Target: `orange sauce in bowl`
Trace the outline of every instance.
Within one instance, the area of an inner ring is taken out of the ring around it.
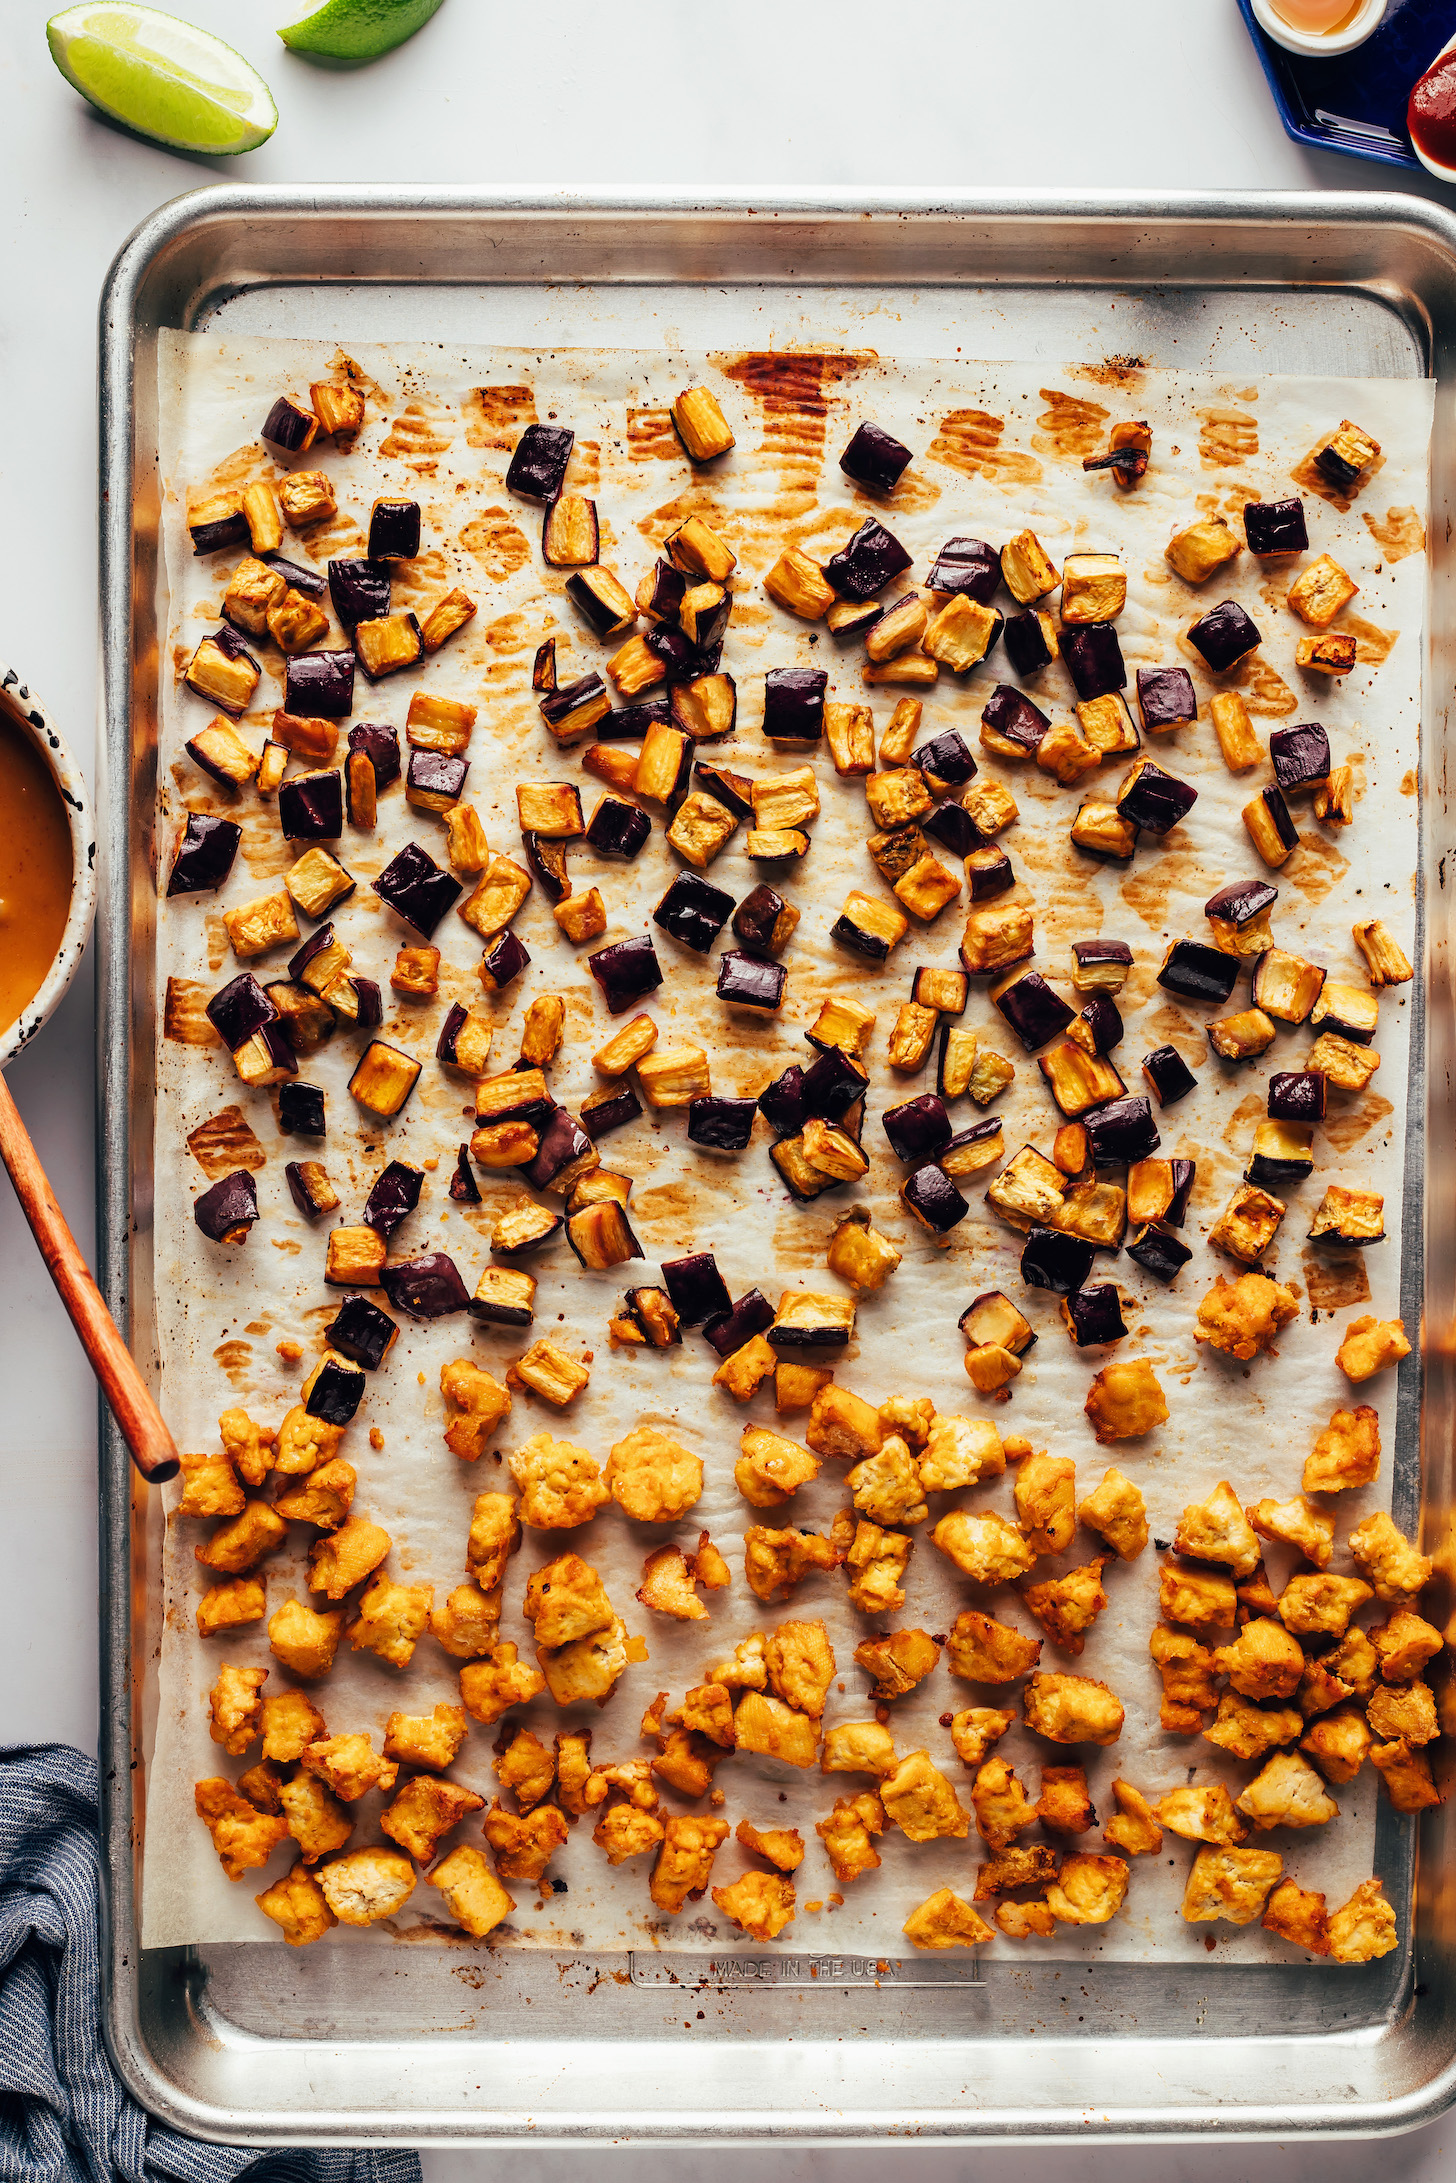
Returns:
[[[73,877],[72,847],[66,809],[50,771],[26,732],[0,713],[0,1032],[12,1026],[42,986],[60,949],[70,905]]]

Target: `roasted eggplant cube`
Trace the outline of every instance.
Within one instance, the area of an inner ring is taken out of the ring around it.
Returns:
[[[1257,955],[1270,945],[1269,918],[1279,890],[1267,882],[1251,881],[1231,882],[1219,889],[1205,901],[1204,910],[1212,929],[1215,945],[1223,952],[1235,957]]]
[[[626,1311],[640,1330],[648,1346],[659,1348],[681,1345],[681,1330],[678,1315],[665,1290],[654,1287],[633,1287],[625,1292],[624,1303]]]
[[[699,953],[709,953],[734,906],[732,896],[698,876],[695,872],[688,871],[677,874],[653,910],[653,922],[682,944]],[[597,957],[591,959],[594,968]]]
[[[1001,582],[1000,557],[988,542],[968,536],[956,536],[946,541],[937,553],[926,580],[928,589],[948,595],[964,595],[983,605],[989,604]]]
[[[963,1014],[969,997],[969,979],[964,971],[922,965],[916,970],[912,994],[913,1003],[928,1010],[958,1016]]]
[[[271,982],[268,991],[279,1007],[282,1026],[291,1048],[298,1053],[312,1052],[326,1041],[336,1027],[336,1019],[331,1007],[318,995],[304,986],[285,981]]]
[[[958,594],[930,620],[923,633],[922,648],[927,657],[947,666],[954,673],[965,673],[987,658],[1000,638],[1005,621],[999,611],[980,604],[967,595]],[[872,658],[876,656],[877,629],[865,646]]]
[[[934,794],[942,796],[964,786],[976,776],[978,768],[973,755],[961,735],[956,730],[947,730],[921,745],[912,754],[910,762]]]
[[[1038,1064],[1059,1111],[1070,1119],[1078,1119],[1098,1106],[1125,1095],[1126,1087],[1115,1067],[1108,1061],[1088,1052],[1083,1045],[1065,1037],[1039,1056]]]
[[[1285,796],[1313,790],[1327,782],[1332,767],[1327,732],[1321,724],[1313,723],[1272,731],[1269,742],[1269,755],[1274,768],[1276,785]]]
[[[448,909],[456,903],[464,888],[445,871],[417,843],[406,843],[371,885],[374,892],[424,939],[429,940]]]
[[[975,1032],[966,1030],[947,1022],[941,1024],[937,1060],[937,1090],[943,1101],[963,1096],[970,1090],[977,1061],[979,1041]]]
[[[765,1011],[775,1011],[781,1004],[787,973],[781,964],[756,957],[737,950],[726,950],[718,960],[717,997],[725,1001]]]
[[[351,636],[361,621],[374,621],[388,616],[391,603],[391,572],[385,563],[367,559],[335,558],[328,563],[328,586],[335,612],[342,626]]]
[[[1188,815],[1197,799],[1197,791],[1189,784],[1168,773],[1149,759],[1139,759],[1128,771],[1119,785],[1117,793],[1117,809],[1120,816],[1139,829],[1161,836],[1170,831]]]
[[[377,561],[415,558],[420,552],[421,512],[418,501],[381,499],[374,502],[369,529],[367,552],[369,559]]]
[[[336,1316],[325,1330],[325,1338],[332,1350],[367,1370],[379,1370],[398,1333],[397,1323],[370,1300],[361,1296],[351,1296],[345,1300]]]
[[[823,1052],[802,1076],[801,1089],[805,1117],[838,1122],[864,1094],[868,1083],[868,1072],[853,1054],[836,1047]]]
[[[1316,448],[1313,457],[1314,466],[1340,494],[1348,496],[1364,471],[1381,454],[1380,444],[1350,420],[1344,419],[1336,431]]]
[[[1158,1151],[1161,1141],[1148,1098],[1138,1095],[1113,1102],[1089,1115],[1085,1123],[1093,1165],[1099,1168],[1128,1166],[1151,1157]]]
[[[1059,573],[1033,532],[1026,530],[1019,533],[1002,549],[1000,559],[1002,578],[1019,605],[1028,606],[1054,589],[1059,581]]]
[[[1385,1240],[1383,1195],[1374,1191],[1351,1189],[1332,1184],[1328,1186],[1308,1233],[1308,1239],[1329,1246],[1362,1247]]]
[[[1095,992],[1068,1028],[1068,1037],[1089,1053],[1100,1055],[1111,1052],[1121,1041],[1124,1034],[1123,1018],[1110,994],[1105,992]]]
[[[424,645],[420,624],[412,611],[404,610],[375,620],[358,622],[354,632],[354,653],[360,667],[371,682],[377,682],[387,676],[417,663],[423,657]]]
[[[406,799],[411,806],[443,816],[462,798],[470,763],[464,759],[424,750],[411,750],[406,778]]]
[[[1003,1124],[999,1117],[989,1117],[957,1133],[937,1154],[935,1164],[954,1180],[960,1180],[995,1164],[1004,1156]]]
[[[586,828],[585,840],[599,854],[631,860],[638,854],[650,836],[651,820],[640,809],[608,795],[602,795]]]
[[[1165,550],[1165,558],[1177,574],[1191,586],[1201,585],[1219,568],[1236,559],[1240,549],[1236,535],[1223,515],[1217,513],[1204,516],[1174,534]]]
[[[806,1073],[799,1065],[791,1065],[782,1075],[770,1082],[759,1096],[757,1106],[777,1134],[792,1135],[801,1131],[808,1117],[803,1089]]]
[[[1307,1021],[1320,996],[1326,974],[1322,968],[1276,947],[1268,949],[1254,963],[1251,982],[1251,998],[1253,1006],[1277,1021],[1295,1024]]]
[[[231,820],[204,813],[189,813],[168,880],[168,898],[192,893],[216,891],[228,879],[242,836],[242,828]]]
[[[488,992],[503,992],[530,964],[531,958],[524,944],[508,930],[484,956],[480,968],[480,979]]]
[[[236,495],[222,495],[189,509],[187,527],[195,556],[203,556],[248,543],[249,527]]]
[[[1261,643],[1261,632],[1246,611],[1235,601],[1226,599],[1192,624],[1187,633],[1189,640],[1213,672],[1227,672]]]
[[[367,758],[373,772],[377,791],[381,793],[401,777],[401,755],[397,729],[391,726],[369,723],[356,723],[348,731],[348,749],[351,754]]]
[[[616,1201],[601,1201],[587,1206],[567,1218],[565,1231],[568,1243],[582,1266],[588,1270],[602,1271],[644,1256],[624,1208]]]
[[[908,931],[908,920],[898,909],[853,890],[847,897],[840,915],[831,928],[830,937],[843,947],[872,961],[883,962]]]
[[[595,1142],[605,1135],[638,1119],[644,1110],[636,1094],[629,1086],[617,1085],[591,1094],[582,1104],[579,1118],[585,1131]]]
[[[1179,668],[1150,669],[1139,668],[1136,677],[1137,696],[1144,730],[1150,733],[1165,733],[1197,718],[1197,700],[1191,678],[1185,669]]]
[[[1245,1171],[1245,1180],[1264,1188],[1279,1188],[1301,1182],[1313,1171],[1312,1126],[1275,1120],[1264,1120],[1256,1126],[1249,1165]]]
[[[475,1319],[484,1324],[523,1328],[531,1325],[536,1284],[534,1276],[515,1267],[486,1265],[468,1308]]]
[[[1055,1166],[1029,1145],[1024,1147],[1016,1154],[987,1190],[986,1203],[1009,1225],[1023,1233],[1060,1219],[1067,1182]]]
[[[595,502],[580,496],[562,493],[545,511],[542,533],[542,557],[549,567],[579,568],[595,564],[599,549],[599,528]],[[635,607],[628,599],[629,614],[635,616]]]
[[[287,1163],[284,1170],[286,1183],[294,1204],[305,1218],[314,1219],[337,1209],[340,1201],[321,1163],[314,1161]],[[335,1239],[357,1232],[337,1228],[330,1236],[325,1281],[333,1280],[332,1266],[335,1258]],[[342,1279],[376,1280],[377,1273],[372,1265],[368,1272],[353,1272],[343,1275]],[[371,1239],[381,1260],[383,1251],[378,1239]]]
[[[542,700],[539,709],[544,722],[557,742],[564,745],[576,742],[607,716],[611,709],[610,695],[600,676],[593,671]]]
[[[1108,1345],[1124,1338],[1127,1332],[1119,1292],[1112,1283],[1083,1288],[1066,1298],[1060,1308],[1063,1319],[1073,1343],[1079,1347]]]
[[[761,882],[734,910],[731,928],[744,949],[755,955],[771,958],[779,957],[800,922],[800,913],[790,905],[769,885]]]
[[[477,610],[475,601],[460,587],[455,587],[432,602],[426,612],[421,627],[425,654],[433,654],[473,618]]]
[[[246,556],[234,570],[223,596],[221,612],[224,620],[236,629],[255,636],[267,634],[269,613],[279,606],[286,595],[288,587],[282,575],[253,556]]]
[[[959,1327],[967,1344],[973,1347],[989,1346],[1004,1349],[1014,1356],[1022,1355],[1035,1344],[1038,1338],[1031,1324],[1010,1300],[1001,1291],[990,1291],[977,1296],[960,1317]]]
[[[1175,1047],[1165,1045],[1148,1054],[1142,1062],[1142,1074],[1163,1109],[1175,1103],[1196,1088],[1196,1078]]]
[[[1095,699],[1079,699],[1075,707],[1080,738],[1103,758],[1138,750],[1141,739],[1124,696],[1115,692]],[[1069,777],[1088,769],[1084,756],[1072,744],[1069,749],[1066,771]],[[1049,771],[1047,749],[1044,745],[1038,761]]]
[[[1309,544],[1304,504],[1301,498],[1295,497],[1264,503],[1256,502],[1245,504],[1243,515],[1246,541],[1250,552],[1262,558],[1303,553]]]
[[[1260,1009],[1251,1008],[1224,1019],[1217,1019],[1207,1025],[1207,1034],[1214,1051],[1224,1060],[1239,1062],[1259,1057],[1272,1044],[1276,1034],[1276,1025]]]
[[[1084,1286],[1092,1269],[1095,1254],[1092,1245],[1079,1238],[1048,1228],[1035,1226],[1030,1229],[1022,1252],[1020,1271],[1024,1285],[1069,1296]]]
[[[778,1309],[767,1337],[776,1348],[821,1350],[843,1348],[852,1339],[855,1325],[856,1305],[854,1298],[809,1291],[784,1291]]]
[[[1311,1124],[1325,1120],[1327,1098],[1327,1080],[1320,1072],[1306,1068],[1298,1071],[1273,1073],[1269,1079],[1267,1097],[1267,1111],[1270,1118],[1278,1121]]]
[[[1243,1264],[1257,1266],[1270,1247],[1287,1210],[1282,1201],[1254,1185],[1241,1182],[1208,1235],[1209,1246],[1223,1251]]]
[[[353,708],[355,656],[354,651],[341,649],[306,653],[289,657],[286,665],[284,709],[289,715],[337,720],[346,718]]]
[[[304,1409],[308,1415],[332,1426],[346,1426],[355,1415],[363,1398],[366,1384],[363,1371],[352,1361],[339,1356],[325,1355],[305,1382],[302,1391]]]
[[[1069,554],[1063,563],[1062,580],[1061,619],[1064,627],[1107,623],[1115,619],[1126,603],[1127,584],[1125,568],[1116,554],[1083,552]]]
[[[279,1014],[277,1007],[251,972],[243,972],[212,996],[205,1006],[205,1014],[225,1047],[234,1053],[257,1033],[278,1022]]]
[[[1264,790],[1244,808],[1241,814],[1246,831],[1262,859],[1270,869],[1279,869],[1298,845],[1298,832],[1280,789],[1276,786]]]
[[[304,453],[312,445],[318,430],[318,420],[312,409],[291,395],[281,395],[275,400],[260,429],[260,438],[288,454]]]
[[[1138,1229],[1125,1243],[1126,1254],[1146,1272],[1165,1285],[1170,1284],[1192,1257],[1192,1251],[1177,1238],[1152,1224]]]
[[[280,1133],[314,1137],[326,1135],[325,1094],[321,1087],[290,1081],[279,1086],[277,1114]]]
[[[430,1320],[468,1309],[470,1298],[453,1260],[445,1253],[434,1251],[381,1269],[380,1284],[393,1307],[421,1320]]]
[[[506,478],[507,489],[533,501],[547,503],[555,501],[560,494],[574,444],[574,432],[564,427],[534,423],[525,427],[514,449]]]
[[[732,1153],[742,1152],[749,1144],[758,1103],[750,1099],[708,1096],[693,1100],[688,1109],[688,1142],[707,1148]]]
[[[1333,1032],[1361,1046],[1370,1044],[1378,1028],[1379,1014],[1378,992],[1331,979],[1322,988],[1309,1020],[1316,1029]]]
[[[1073,1011],[1038,972],[1028,972],[996,996],[995,1005],[1028,1052],[1035,1051],[1063,1033],[1073,1019]]]
[[[732,1302],[712,1253],[704,1252],[661,1263],[661,1271],[669,1297],[682,1325],[693,1326],[731,1312]]]
[[[329,851],[316,846],[303,854],[285,876],[285,887],[297,907],[307,916],[321,919],[337,903],[348,898],[355,891],[356,881]]]
[[[250,703],[260,678],[260,666],[232,630],[224,627],[199,643],[186,670],[184,679],[189,688],[234,717],[241,714]]]
[[[519,1257],[533,1254],[555,1240],[565,1229],[565,1215],[523,1198],[497,1216],[490,1246],[495,1253],[508,1257]]]
[[[1220,1005],[1228,1000],[1239,975],[1240,959],[1210,944],[1184,938],[1170,944],[1157,977],[1158,986],[1181,997]]]
[[[424,1181],[423,1170],[392,1160],[382,1171],[370,1191],[361,1216],[363,1223],[387,1239],[401,1223],[418,1205]]]
[[[1119,812],[1115,806],[1099,799],[1089,798],[1080,805],[1069,831],[1069,837],[1075,846],[1100,860],[1129,861],[1136,851],[1139,829]]]
[[[367,1047],[350,1080],[348,1088],[355,1100],[369,1112],[387,1120],[399,1113],[408,1099],[421,1072],[421,1064],[405,1052],[381,1040],[375,1040]]]
[[[714,395],[704,386],[684,390],[671,402],[669,415],[689,460],[699,463],[715,460],[735,446],[734,436]]]
[[[980,739],[984,747],[1001,756],[1016,759],[1034,759],[1041,742],[1052,726],[1049,717],[1013,686],[1000,684],[993,690],[981,712]]]
[[[936,1094],[925,1094],[913,1100],[885,1110],[881,1118],[885,1134],[896,1156],[903,1161],[923,1161],[931,1158],[950,1141],[953,1133],[944,1104]]]
[[[1299,640],[1296,645],[1295,664],[1306,671],[1341,676],[1350,672],[1358,661],[1357,640],[1353,634],[1327,632],[1321,636]]]
[[[343,775],[338,769],[322,769],[296,775],[283,782],[278,793],[278,814],[281,833],[289,840],[319,840],[336,839],[342,834],[344,818]]]
[[[868,601],[898,575],[911,566],[912,556],[877,519],[871,517],[864,521],[840,550],[824,566],[824,573],[840,598],[849,601]]]
[[[1116,629],[1109,621],[1062,628],[1060,644],[1061,655],[1067,667],[1079,698],[1088,701],[1126,688],[1128,677]]]
[[[970,1209],[969,1203],[943,1168],[931,1162],[912,1173],[901,1186],[900,1200],[918,1222],[932,1234],[944,1235],[965,1218]]]
[[[1024,679],[1043,671],[1059,654],[1059,642],[1052,617],[1033,608],[1004,620],[1002,639],[1008,662],[1016,674]]]
[[[197,1225],[209,1240],[230,1245],[246,1243],[251,1227],[259,1217],[255,1182],[251,1171],[239,1170],[225,1176],[194,1200],[194,1217]]]
[[[826,670],[789,668],[772,670],[765,675],[764,735],[772,740],[806,744],[817,742],[822,735],[824,702],[828,678]]]
[[[1072,944],[1073,965],[1072,982],[1078,992],[1118,992],[1125,983],[1132,967],[1133,957],[1129,944],[1123,941],[1095,939]]]
[[[877,424],[867,421],[858,428],[840,458],[840,469],[857,484],[877,493],[892,494],[911,458],[910,450]]]

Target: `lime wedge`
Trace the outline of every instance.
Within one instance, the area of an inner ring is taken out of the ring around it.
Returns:
[[[46,26],[51,56],[69,83],[102,112],[147,137],[181,150],[228,155],[252,150],[273,135],[279,117],[264,79],[235,51],[214,36],[157,9],[110,0],[90,0],[57,13]]]
[[[279,30],[278,36],[294,51],[345,60],[363,61],[377,58],[406,41],[434,15],[442,0],[325,0],[325,5],[301,21]]]

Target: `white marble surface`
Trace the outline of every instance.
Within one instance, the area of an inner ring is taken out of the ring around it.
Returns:
[[[369,70],[331,71],[286,54],[271,32],[289,0],[180,0],[184,12],[231,40],[268,75],[283,117],[272,142],[236,163],[176,157],[109,127],[66,87],[47,59],[41,0],[0,0],[0,655],[39,689],[85,763],[93,749],[96,708],[94,330],[99,285],[124,236],[157,204],[206,180],[394,180],[555,185],[571,181],[729,187],[771,184],[1180,188],[1407,187],[1401,172],[1305,151],[1284,137],[1232,0],[970,0],[907,16],[870,0],[739,0],[734,8],[605,9],[593,0],[539,0],[529,9],[453,0],[409,46]],[[95,1737],[94,1393],[89,1376],[8,1190],[0,1187],[0,1741],[58,1738],[91,1748]],[[1074,2153],[1080,2183],[1360,2183],[1378,2168],[1393,2183],[1434,2183],[1452,2172],[1456,2127],[1439,2126],[1386,2145],[1100,2149]],[[10,1081],[82,1242],[93,1232],[92,990],[84,973],[42,1040],[10,1071]],[[868,2183],[883,2172],[883,2153],[723,2152],[694,2162],[737,2183]],[[1065,2173],[1069,2152],[916,2153],[895,2146],[920,2183],[1047,2183]],[[621,2151],[591,2155],[599,2178],[667,2183],[681,2172],[681,2154]],[[486,2153],[428,2154],[429,2183],[482,2183],[505,2165]],[[577,2155],[510,2156],[511,2183],[562,2183],[581,2166]],[[1454,201],[1433,182],[1419,192]]]

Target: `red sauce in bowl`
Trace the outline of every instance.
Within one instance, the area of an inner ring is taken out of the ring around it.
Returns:
[[[1413,141],[1421,152],[1442,165],[1456,168],[1456,50],[1442,55],[1413,87],[1408,104],[1407,125]]]

